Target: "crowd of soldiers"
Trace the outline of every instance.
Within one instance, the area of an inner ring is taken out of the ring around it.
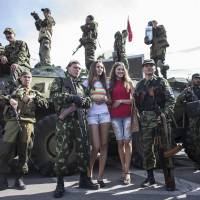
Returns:
[[[27,44],[23,41],[15,40],[15,31],[11,28],[5,28],[4,33],[9,43],[5,48],[1,47],[0,64],[1,75],[5,73],[10,74],[12,78],[13,88],[8,94],[1,91],[0,102],[5,105],[3,115],[6,123],[4,128],[3,143],[3,151],[0,152],[0,190],[7,189],[8,185],[7,177],[9,161],[16,153],[17,147],[18,162],[15,186],[18,189],[25,189],[25,185],[23,181],[23,175],[28,172],[28,162],[33,144],[35,116],[35,111],[38,106],[48,108],[48,101],[37,91],[30,88],[32,76],[30,72],[30,54]],[[158,161],[162,166],[167,191],[175,191],[175,182],[173,174],[173,167],[172,158],[163,156],[165,152],[173,147],[170,124],[175,104],[175,98],[167,80],[156,75],[157,71],[157,63],[161,60],[163,65],[165,52],[168,43],[158,48],[163,52],[155,57],[155,51],[156,39],[153,39],[151,50],[151,59],[144,60],[141,67],[145,77],[137,83],[134,93],[131,97],[134,101],[133,111],[136,112],[139,120],[143,147],[144,161],[144,168],[147,172],[147,177],[141,185],[143,187],[147,187],[155,184],[154,170]],[[78,168],[80,172],[79,187],[97,190],[101,185],[93,183],[92,178],[89,173],[90,163],[90,152],[89,135],[87,129],[87,125],[86,114],[91,105],[92,101],[90,96],[86,96],[85,89],[82,85],[80,74],[82,68],[79,62],[75,60],[68,63],[64,78],[56,78],[51,86],[50,97],[54,103],[55,111],[57,115],[56,128],[56,158],[54,170],[57,177],[57,184],[54,193],[54,197],[58,198],[63,196],[65,191],[63,178],[66,170],[66,162],[69,156],[73,143],[76,143],[76,150],[78,157]],[[50,49],[52,32],[50,30],[55,23],[53,19],[50,15],[50,10],[46,8],[41,11],[43,11],[46,19],[43,21],[33,14],[36,21],[36,26],[40,33],[39,41],[41,45],[40,48],[40,64],[51,64],[48,57]],[[86,19],[86,24],[80,28],[83,32],[80,42],[85,48],[85,63],[88,70],[90,70],[90,65],[95,61],[94,52],[96,48],[97,30],[97,24],[94,20],[93,16],[89,15]],[[200,74],[197,73],[192,76],[192,86],[185,89],[177,99],[177,103],[184,104],[197,101],[199,107],[200,93]],[[115,43],[114,47],[116,53],[114,57],[114,62],[123,62],[129,68],[124,47],[127,35],[127,30],[115,34]],[[189,131],[195,133],[199,133],[200,113],[198,113],[189,120]],[[50,33],[49,38],[42,36],[42,32],[49,29]],[[156,29],[157,22],[152,21],[153,27]],[[154,153],[158,150],[158,159]],[[159,33],[154,33],[155,37]],[[46,56],[47,60],[42,60]]]

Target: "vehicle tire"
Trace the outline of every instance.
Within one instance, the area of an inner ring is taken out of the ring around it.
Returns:
[[[183,146],[185,150],[185,152],[191,160],[195,162],[199,167],[200,165],[200,144],[199,146],[200,142],[200,135],[198,134],[195,135],[190,133],[188,130],[187,133],[186,132],[185,137],[183,141]]]
[[[56,144],[55,137],[56,120],[56,116],[54,113],[43,118],[35,124],[35,136],[33,149],[31,158],[31,163],[40,173],[41,174],[45,176],[54,176],[54,169],[53,171],[56,154],[55,149]],[[68,159],[66,175],[74,174],[77,170],[77,165],[75,149],[77,149],[76,148],[74,143],[72,150],[72,151]]]

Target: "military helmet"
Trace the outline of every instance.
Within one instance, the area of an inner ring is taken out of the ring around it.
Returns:
[[[192,79],[197,78],[199,78],[200,80],[200,73],[196,73],[192,75]]]
[[[155,66],[155,63],[153,59],[146,59],[145,61],[144,59],[142,66],[146,65],[147,64],[151,64]]]
[[[4,34],[8,33],[12,33],[15,34],[14,30],[11,28],[7,28],[9,27],[5,28],[4,33],[3,31]]]
[[[41,10],[42,12],[46,12],[50,13],[52,11],[48,8],[42,8]]]

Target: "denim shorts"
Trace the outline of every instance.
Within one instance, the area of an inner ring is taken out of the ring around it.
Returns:
[[[89,125],[94,124],[98,124],[107,123],[111,122],[110,114],[107,112],[108,113],[95,114],[89,115],[87,116],[87,120]]]
[[[112,118],[112,124],[113,130],[115,134],[116,138],[116,140],[130,140],[132,139],[131,126],[131,117],[127,117],[125,118]]]

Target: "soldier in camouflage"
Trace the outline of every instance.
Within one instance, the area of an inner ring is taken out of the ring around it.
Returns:
[[[86,117],[83,112],[82,116],[84,120],[84,124],[80,124],[78,113],[78,109],[84,110],[90,107],[91,101],[89,97],[85,97],[84,91],[80,81],[79,76],[81,71],[81,67],[79,61],[71,61],[67,67],[67,71],[64,78],[56,78],[52,85],[50,94],[51,98],[54,103],[55,110],[58,116],[56,127],[56,153],[55,172],[57,176],[57,184],[56,189],[54,193],[54,198],[59,198],[63,196],[64,192],[64,182],[63,177],[65,174],[67,168],[66,163],[71,151],[72,147],[75,142],[76,146],[76,151],[78,158],[77,158],[80,175],[79,187],[82,188],[94,189],[98,189],[99,185],[93,184],[89,175],[89,145],[87,132],[86,127]],[[75,91],[71,90],[74,88]]]
[[[80,39],[80,43],[84,46],[85,50],[85,63],[86,67],[89,71],[90,68],[90,66],[95,60],[95,58],[96,42],[98,34],[97,28],[98,26],[97,22],[94,21],[94,17],[92,15],[88,15],[86,18],[86,24],[81,26],[82,33],[82,37]]]
[[[40,10],[43,12],[45,19],[43,20],[41,20],[37,14],[37,13],[34,12],[30,14],[34,17],[35,21],[36,20],[35,24],[37,29],[39,32],[39,36],[38,40],[40,44],[39,54],[40,58],[40,63],[37,64],[36,67],[41,66],[49,66],[51,65],[50,54],[51,46],[51,42],[53,30],[53,26],[55,26],[55,22],[52,16],[51,17],[51,12],[49,8],[44,8]]]
[[[129,69],[129,65],[128,60],[126,55],[126,51],[125,46],[126,46],[126,42],[128,35],[127,30],[123,30],[121,34],[120,31],[118,31],[115,33],[114,50],[113,58],[114,62],[123,62],[125,65],[127,70]]]
[[[147,171],[147,177],[141,186],[143,187],[147,187],[155,183],[155,179],[154,177],[153,170],[156,166],[156,161],[154,149],[155,141],[155,129],[158,125],[160,118],[158,114],[158,108],[160,113],[162,113],[167,117],[169,117],[174,108],[175,102],[174,96],[170,87],[166,79],[159,77],[154,75],[155,69],[155,62],[152,59],[148,60],[144,60],[143,65],[143,71],[145,78],[140,81],[136,86],[135,93],[136,105],[140,114],[141,134],[143,146],[144,161],[143,159],[144,169],[148,170]],[[165,150],[170,149],[170,142],[171,138],[170,138],[169,134],[162,138],[163,143]],[[173,166],[171,159],[165,159],[165,163],[167,167],[168,172],[170,173]],[[176,188],[166,188],[169,190],[173,190]]]
[[[31,149],[33,145],[34,125],[36,121],[35,116],[35,111],[37,106],[43,106],[47,108],[48,104],[47,100],[37,91],[31,89],[30,86],[32,76],[30,72],[22,72],[20,79],[21,84],[10,96],[1,96],[1,101],[5,101],[4,118],[6,122],[5,129],[4,127],[5,132],[3,136],[3,147],[0,153],[0,190],[6,189],[8,188],[7,175],[9,171],[8,167],[9,163],[16,153],[17,148],[18,164],[16,168],[17,176],[15,182],[15,187],[20,190],[25,189],[25,185],[23,181],[23,175],[28,172],[28,167],[27,163],[29,159]]]
[[[18,40],[15,39],[15,34],[12,28],[6,28],[4,31],[6,38],[9,42],[10,44],[5,46],[5,49],[4,54],[2,57],[1,55],[0,64],[5,65],[4,68],[8,72],[10,71],[12,78],[16,86],[18,84],[17,80],[19,79],[21,73],[25,71],[30,71],[31,66],[30,65],[30,55],[29,50],[27,45],[24,41]]]
[[[162,75],[165,78],[167,78],[167,71],[169,68],[169,66],[164,64],[166,51],[166,48],[169,47],[169,42],[168,44],[167,37],[165,27],[162,25],[158,25],[158,22],[155,20],[151,21],[149,23],[153,28],[153,38],[151,44],[152,44],[150,48],[150,55],[151,59],[153,59],[156,64],[156,69],[155,73],[157,76],[159,75],[157,67],[159,67]],[[150,43],[145,43],[148,44]],[[145,40],[146,42],[146,39]]]
[[[184,142],[183,144],[185,148],[186,153],[191,157],[197,162],[200,163],[199,160],[200,148],[199,143],[200,145],[200,73],[196,73],[192,75],[192,84],[181,92],[181,94],[177,97],[176,106],[182,106],[186,109],[187,107],[188,102],[191,106],[193,101],[194,103],[191,109],[187,109],[186,110],[186,113],[182,113],[185,115],[185,114],[188,116],[183,119],[188,119],[188,122],[184,122],[186,130],[187,130],[184,136]],[[198,102],[197,104],[194,102]]]

